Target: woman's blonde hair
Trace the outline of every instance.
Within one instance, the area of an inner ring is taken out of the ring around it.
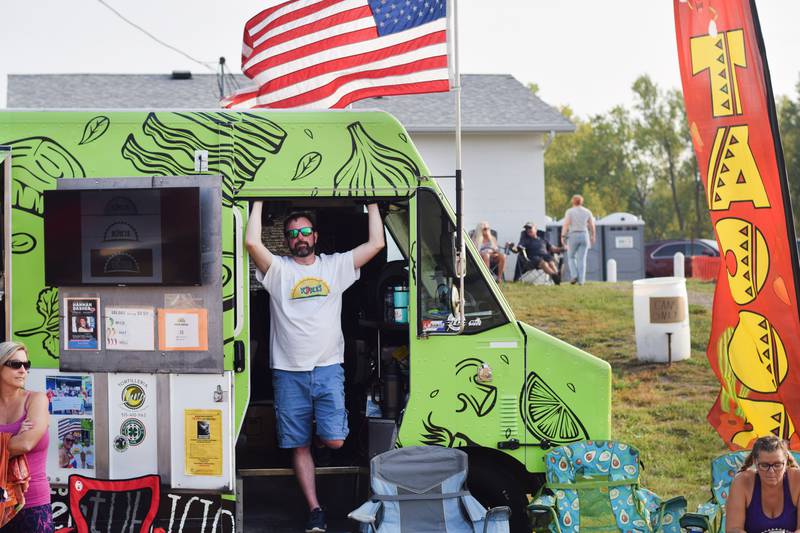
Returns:
[[[473,234],[473,242],[479,251],[484,241],[483,231],[484,227],[490,229],[489,221],[480,221],[476,227]],[[489,234],[489,242],[494,246],[496,246],[496,241],[493,235]]]
[[[768,453],[780,450],[784,451],[786,458],[788,468],[800,468],[800,466],[791,453],[790,453],[787,441],[773,435],[768,435],[757,439],[740,470],[745,471],[754,465],[757,460],[759,454],[763,452]]]
[[[23,350],[27,353],[27,348],[23,343],[11,341],[8,341],[0,343],[0,366],[4,365],[17,351]]]

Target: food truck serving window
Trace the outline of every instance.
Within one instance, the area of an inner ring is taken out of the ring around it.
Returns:
[[[200,222],[199,191],[198,187],[167,187],[150,189],[62,190],[49,190],[44,193],[45,215],[44,227],[45,247],[45,277],[48,285],[57,286],[102,285],[197,285],[201,283],[200,260]]]
[[[451,288],[457,281],[453,264],[453,258],[455,227],[436,194],[430,190],[420,189],[417,198],[417,230],[419,243],[417,257],[418,264],[417,283],[419,294],[419,331],[424,334],[451,333],[459,329],[450,307]],[[507,318],[487,281],[479,270],[472,253],[467,252],[467,274],[465,280],[465,334],[477,333],[507,323]]]

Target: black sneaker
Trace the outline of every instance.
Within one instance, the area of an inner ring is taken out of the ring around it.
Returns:
[[[550,275],[555,285],[560,285],[561,281],[561,277],[560,274],[556,273]]]
[[[306,525],[305,533],[326,533],[326,523],[324,510],[318,507],[310,512]]]

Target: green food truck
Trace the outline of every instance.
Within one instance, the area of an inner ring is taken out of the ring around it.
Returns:
[[[455,266],[456,216],[401,124],[384,112],[234,112],[213,111],[9,111],[0,114],[0,153],[4,183],[5,338],[27,343],[34,366],[27,385],[51,397],[51,447],[47,473],[54,488],[54,516],[60,526],[69,522],[64,488],[71,473],[112,480],[159,473],[161,486],[157,525],[172,532],[241,530],[253,503],[244,488],[273,483],[291,473],[289,457],[276,446],[269,355],[269,307],[267,294],[256,281],[243,242],[252,200],[264,200],[263,239],[275,253],[286,253],[281,221],[290,211],[311,210],[319,220],[319,252],[347,251],[367,239],[366,203],[379,203],[388,247],[362,269],[359,281],[344,294],[342,315],[350,435],[331,466],[318,466],[318,475],[363,476],[371,456],[394,446],[441,446],[462,448],[470,455],[470,490],[486,505],[511,505],[516,531],[524,527],[525,496],[542,483],[543,457],[550,447],[586,439],[610,438],[611,371],[607,363],[519,321],[471,243],[467,242],[462,324]],[[114,504],[96,500],[92,516],[114,520]],[[79,443],[65,448],[65,434]]]

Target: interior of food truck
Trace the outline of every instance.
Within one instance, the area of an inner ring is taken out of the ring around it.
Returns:
[[[381,420],[398,420],[408,383],[408,326],[407,313],[394,320],[394,307],[391,316],[387,316],[386,295],[408,290],[408,200],[382,202],[382,214],[385,218],[387,247],[362,268],[359,280],[344,293],[341,319],[345,342],[344,360],[347,408],[349,413],[350,434],[343,448],[318,459],[318,466],[366,465],[369,457],[368,414],[380,413]],[[241,468],[284,468],[292,465],[289,451],[279,449],[275,438],[272,379],[269,364],[269,295],[257,281],[251,278],[250,292],[251,380],[250,410],[238,450],[237,465]],[[264,242],[273,252],[280,255],[288,254],[283,237],[283,219],[293,211],[310,211],[315,215],[318,232],[317,253],[331,253],[351,250],[368,239],[368,224],[363,202],[336,199],[265,201],[262,223]]]

